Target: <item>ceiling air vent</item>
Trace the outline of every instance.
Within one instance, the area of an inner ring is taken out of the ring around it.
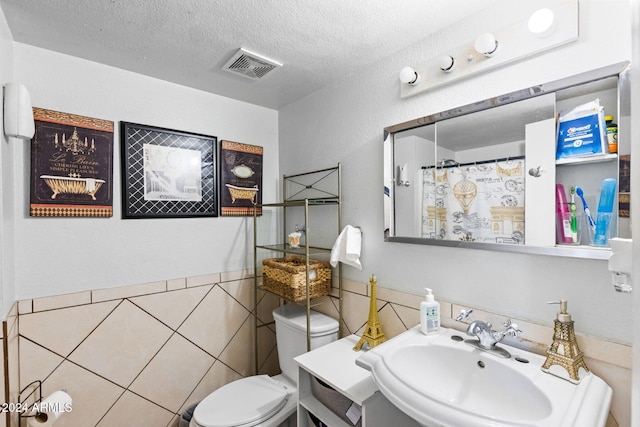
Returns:
[[[275,61],[241,48],[240,48],[227,63],[223,66],[223,70],[255,80],[260,79],[277,67],[281,67],[283,65]]]

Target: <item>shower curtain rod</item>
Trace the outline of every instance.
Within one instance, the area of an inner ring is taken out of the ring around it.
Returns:
[[[458,163],[453,160],[449,159],[445,159],[439,162],[442,165],[428,166],[422,166],[421,169],[424,170],[434,168],[447,168],[468,166],[498,162],[513,160],[517,160],[524,159],[526,156],[517,156],[513,157],[509,157],[487,160],[465,163]],[[454,162],[450,163],[445,164],[445,162]]]

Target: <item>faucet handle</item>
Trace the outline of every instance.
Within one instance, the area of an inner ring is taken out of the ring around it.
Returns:
[[[515,323],[513,323],[512,319],[508,319],[504,324],[506,328],[505,333],[505,335],[511,336],[518,337],[518,334],[523,332],[517,327],[519,326]]]
[[[473,313],[473,309],[471,308],[470,308],[466,310],[462,309],[460,314],[456,317],[456,321],[470,320],[470,314]]]

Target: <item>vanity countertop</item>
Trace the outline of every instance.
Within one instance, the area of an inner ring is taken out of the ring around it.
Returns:
[[[353,347],[359,342],[359,336],[351,335],[303,354],[295,358],[300,367],[326,383],[357,404],[362,405],[364,401],[373,395],[378,389],[373,380],[370,372],[356,365],[355,360],[362,355],[365,351],[354,351]]]

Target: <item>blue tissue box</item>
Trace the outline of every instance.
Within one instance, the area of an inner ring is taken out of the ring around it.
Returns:
[[[605,147],[604,122],[601,113],[598,112],[587,116],[566,121],[559,122],[558,128],[557,159],[570,157],[603,154],[607,152]]]

